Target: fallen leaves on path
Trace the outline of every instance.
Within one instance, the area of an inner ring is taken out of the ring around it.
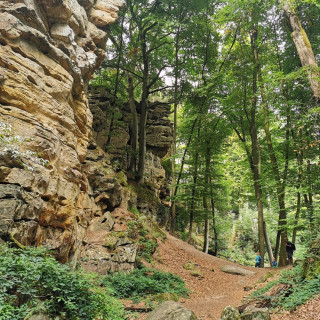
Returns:
[[[228,305],[237,306],[242,305],[241,300],[249,293],[243,289],[253,286],[259,280],[269,271],[275,271],[268,268],[260,269],[252,267],[248,267],[240,266],[244,269],[254,271],[253,275],[244,276],[228,274],[221,271],[221,267],[227,265],[237,266],[237,264],[206,254],[200,251],[183,241],[167,234],[167,240],[164,242],[159,241],[159,246],[154,256],[156,262],[155,267],[164,271],[168,271],[180,276],[185,282],[187,287],[191,290],[190,299],[179,299],[181,304],[195,312],[198,318],[202,320],[206,320],[219,319],[223,308]],[[191,261],[195,266],[195,271],[183,269],[183,265]]]
[[[301,306],[295,311],[286,311],[282,313],[272,315],[272,320],[320,320],[320,297],[318,296],[313,299],[309,301],[305,304]]]
[[[237,264],[204,253],[183,241],[167,234],[167,240],[163,242],[159,241],[157,250],[154,256],[156,262],[152,267],[164,271],[171,272],[179,276],[185,281],[186,285],[191,291],[189,299],[180,299],[179,302],[187,308],[192,310],[197,316],[199,320],[215,320],[220,319],[221,313],[225,306],[231,305],[236,307],[242,305],[244,297],[249,294],[248,288],[259,287],[264,284],[256,285],[258,281],[263,279],[268,272],[277,273],[280,269],[267,268],[257,269],[259,268],[241,266],[241,268],[255,272],[255,274],[249,276],[233,275],[222,272],[220,268],[227,265],[234,266],[238,266]],[[280,314],[274,313],[270,316],[272,320],[320,320],[320,296],[316,298],[297,309],[295,312],[285,312]],[[191,262],[195,267],[196,272],[184,269],[183,266]],[[140,320],[146,319],[147,314],[141,314]]]

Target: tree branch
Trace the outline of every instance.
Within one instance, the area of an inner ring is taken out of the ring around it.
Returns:
[[[174,87],[175,86],[167,86],[165,87],[161,87],[163,88],[156,89],[152,91],[149,91],[149,94],[153,94],[160,91],[166,90],[166,89]]]

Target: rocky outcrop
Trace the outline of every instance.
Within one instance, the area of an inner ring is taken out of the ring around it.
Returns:
[[[164,199],[169,196],[168,182],[170,178],[162,164],[162,160],[169,154],[172,142],[172,124],[168,117],[170,114],[170,105],[158,102],[152,102],[149,106],[147,123],[146,142],[147,151],[146,156],[145,184],[149,189],[137,193],[138,195],[136,205],[140,212],[159,220],[161,214],[157,205],[157,198]],[[115,170],[128,170],[131,155],[130,150],[130,137],[132,117],[128,104],[119,102],[115,102],[111,94],[102,86],[91,86],[88,93],[90,108],[93,115],[93,136],[96,142],[103,150],[108,151],[109,156]],[[139,117],[139,103],[136,107]],[[148,190],[152,192],[148,197]]]
[[[111,212],[120,205],[121,191],[121,183],[111,174],[105,178],[101,176],[103,168],[94,169],[88,165],[87,150],[91,135],[92,117],[86,96],[86,87],[91,75],[104,58],[104,48],[107,37],[108,25],[116,20],[120,6],[125,2],[121,0],[13,0],[5,0],[0,3],[0,108],[1,123],[12,125],[12,131],[6,133],[6,138],[14,136],[19,138],[11,140],[10,146],[5,144],[5,139],[0,142],[0,237],[7,239],[10,233],[19,241],[26,245],[45,245],[55,250],[56,256],[62,261],[72,260],[80,256],[80,251],[87,228],[96,216],[107,220],[106,229],[112,224],[107,212]],[[97,170],[97,177],[93,178],[94,170]],[[33,161],[36,157],[43,161]]]

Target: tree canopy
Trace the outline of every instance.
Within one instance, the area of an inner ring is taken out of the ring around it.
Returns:
[[[312,0],[245,1],[239,0],[172,0],[164,1],[128,0],[117,24],[112,27],[108,49],[108,58],[91,84],[106,86],[116,99],[131,102],[133,136],[131,163],[128,169],[134,172],[138,181],[143,184],[144,170],[146,122],[150,99],[164,100],[172,105],[172,118],[174,125],[174,139],[171,156],[173,180],[170,213],[167,224],[172,233],[180,232],[190,243],[195,232],[203,235],[203,250],[217,255],[227,249],[230,242],[238,243],[238,248],[247,236],[252,242],[252,251],[268,252],[269,261],[275,256],[281,265],[286,264],[285,238],[291,237],[292,241],[302,246],[315,237],[319,231],[319,152],[320,142],[319,119],[320,76],[318,65],[320,54],[319,4]],[[242,231],[236,226],[242,224]]]

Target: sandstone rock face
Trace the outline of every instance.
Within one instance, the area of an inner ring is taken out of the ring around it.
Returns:
[[[155,309],[155,310],[151,312],[147,318],[147,320],[197,320],[197,318],[195,314],[190,310],[181,305],[176,302],[172,301],[166,301],[162,303]]]
[[[95,169],[88,164],[87,151],[91,134],[92,118],[85,92],[89,78],[104,58],[104,48],[107,37],[106,31],[109,23],[115,22],[120,7],[125,3],[121,0],[14,0],[2,0],[0,7],[0,122],[12,125],[12,134],[22,138],[16,142],[15,150],[9,150],[3,142],[0,147],[0,237],[7,240],[9,232],[19,241],[26,245],[45,245],[53,248],[61,262],[79,258],[81,245],[87,228],[94,217],[105,217],[106,211],[113,211],[121,202],[121,184],[110,174],[106,179],[102,174],[103,168]],[[45,167],[39,162],[28,159],[26,151],[47,162]],[[111,218],[106,218],[108,228],[112,225]],[[96,169],[98,174],[97,178],[93,178]],[[104,156],[95,154],[99,158]]]
[[[111,95],[107,92],[105,87],[94,86],[89,88],[89,103],[93,116],[93,135],[97,145],[108,152],[111,161],[115,170],[127,170],[130,162],[130,147],[131,115],[129,106],[126,104],[114,103]],[[168,182],[169,178],[162,164],[162,159],[166,157],[170,152],[172,141],[172,124],[168,117],[170,113],[170,105],[163,103],[155,102],[150,104],[148,114],[146,138],[146,144],[145,183],[152,192],[160,199],[164,199],[169,195]],[[149,197],[141,197],[138,192],[137,204],[136,205],[141,213],[157,218],[157,204],[152,201]],[[139,113],[139,106],[137,103],[137,109]]]

